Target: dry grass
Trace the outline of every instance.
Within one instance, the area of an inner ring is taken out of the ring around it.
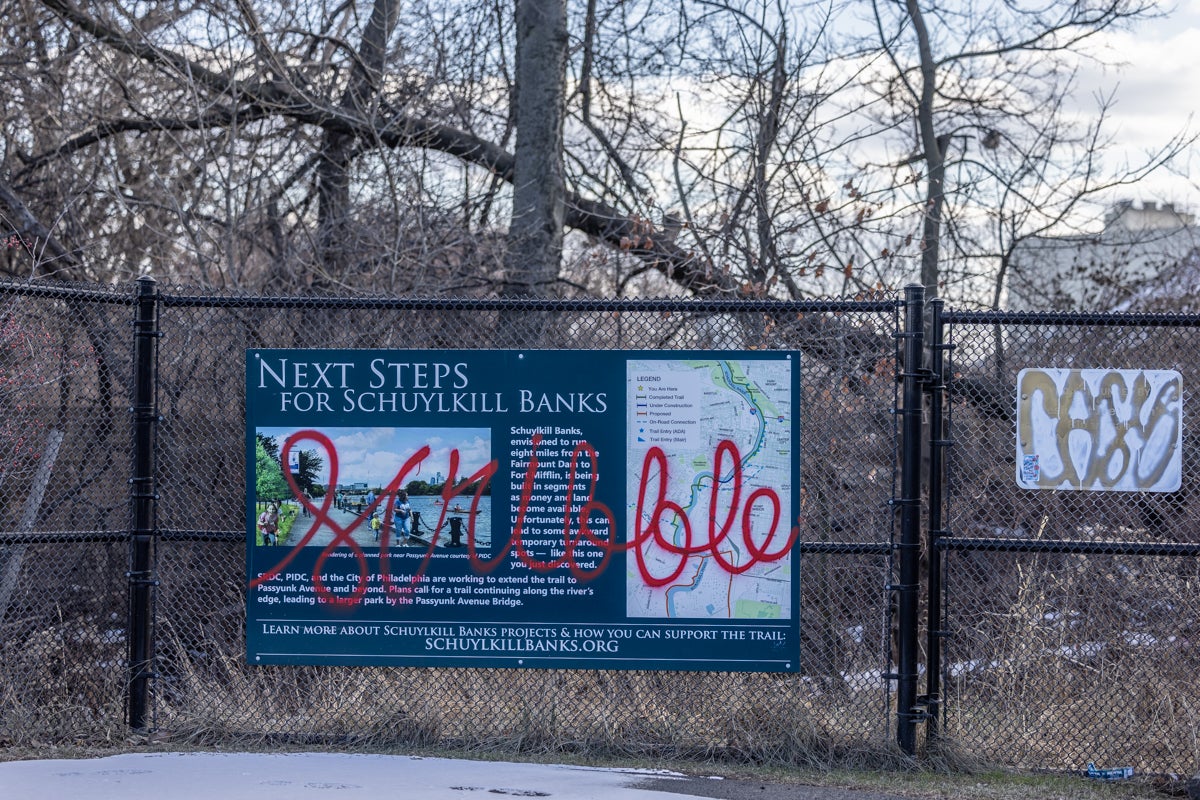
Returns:
[[[178,604],[187,594],[178,584],[161,599],[153,723],[162,737],[193,746],[315,745],[380,749],[449,748],[478,756],[631,758],[810,769],[910,768],[894,748],[893,712],[877,675],[847,671],[870,663],[868,650],[844,649],[826,676],[799,675],[474,669],[259,667],[246,665],[240,630],[244,603],[235,582],[211,581],[203,614]],[[1200,706],[1195,685],[1200,659],[1187,626],[1200,580],[1177,562],[1133,557],[1044,555],[1002,560],[983,557],[959,564],[960,584],[978,574],[981,588],[956,604],[946,660],[955,667],[945,683],[949,715],[942,739],[922,752],[922,761],[953,772],[976,771],[985,763],[1027,769],[1083,769],[1090,760],[1101,766],[1133,766],[1140,773],[1187,772],[1199,759]],[[0,651],[0,740],[11,747],[41,744],[117,746],[124,741],[124,640],[112,636],[110,616],[96,605],[60,600],[54,618],[8,626]],[[171,570],[199,572],[190,556]]]
[[[599,757],[678,758],[706,762],[827,767],[831,765],[882,765],[896,762],[883,730],[871,731],[880,717],[879,694],[868,700],[846,692],[839,698],[818,696],[803,679],[753,674],[349,668],[245,667],[241,654],[225,653],[202,662],[175,648],[164,660],[172,667],[156,702],[158,726],[175,740],[198,744],[273,742],[323,742],[386,749],[440,746],[478,754],[507,755],[587,754]],[[820,713],[859,724],[823,723]],[[843,707],[831,714],[830,702]]]

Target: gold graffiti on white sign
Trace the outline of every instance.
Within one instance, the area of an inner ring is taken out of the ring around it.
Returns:
[[[1182,405],[1182,382],[1178,371],[1027,369],[1021,372],[1018,385],[1018,483],[1026,488],[1171,491],[1178,488],[1181,457]]]

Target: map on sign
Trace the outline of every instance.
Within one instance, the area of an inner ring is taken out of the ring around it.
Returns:
[[[792,561],[787,555],[793,512],[791,508],[793,449],[792,369],[799,367],[788,358],[773,360],[673,360],[639,359],[627,361],[628,499],[627,522],[633,546],[627,556],[627,615],[631,617],[709,619],[791,619]]]

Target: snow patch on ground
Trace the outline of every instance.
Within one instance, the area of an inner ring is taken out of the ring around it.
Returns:
[[[368,754],[289,753],[285,754],[235,753],[156,753],[119,755],[89,760],[37,760],[0,763],[0,797],[27,800],[126,800],[132,797],[161,797],[176,800],[347,800],[404,797],[425,800],[467,800],[491,797],[552,797],[558,800],[647,800],[688,797],[629,787],[646,778],[684,778],[680,773],[652,769],[638,770],[459,760]]]

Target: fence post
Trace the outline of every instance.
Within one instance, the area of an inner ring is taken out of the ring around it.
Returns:
[[[157,584],[153,576],[153,560],[156,531],[155,445],[158,416],[156,387],[157,381],[158,297],[154,278],[145,276],[137,280],[134,327],[134,372],[132,385],[133,457],[130,484],[133,526],[130,535],[130,568],[127,574],[129,598],[127,627],[128,635],[128,668],[127,721],[132,730],[144,731],[148,728],[149,688],[153,676],[153,589]]]
[[[901,427],[902,439],[900,489],[900,540],[897,545],[899,564],[899,584],[895,586],[898,618],[897,667],[897,742],[903,753],[914,755],[916,751],[916,723],[927,716],[918,706],[917,690],[918,672],[918,594],[920,586],[921,514],[921,488],[923,385],[926,373],[922,368],[923,360],[924,286],[910,285],[905,288],[905,324],[903,354]]]
[[[945,382],[945,353],[953,346],[944,344],[943,300],[935,299],[930,302],[931,320],[929,349],[931,356],[929,460],[928,490],[929,494],[929,538],[927,600],[926,704],[928,711],[927,736],[930,740],[938,735],[941,709],[940,684],[942,665],[941,645],[943,635],[941,599],[942,589],[942,554],[939,543],[946,532],[943,528],[943,487],[944,449],[952,443],[945,438],[944,402]]]

